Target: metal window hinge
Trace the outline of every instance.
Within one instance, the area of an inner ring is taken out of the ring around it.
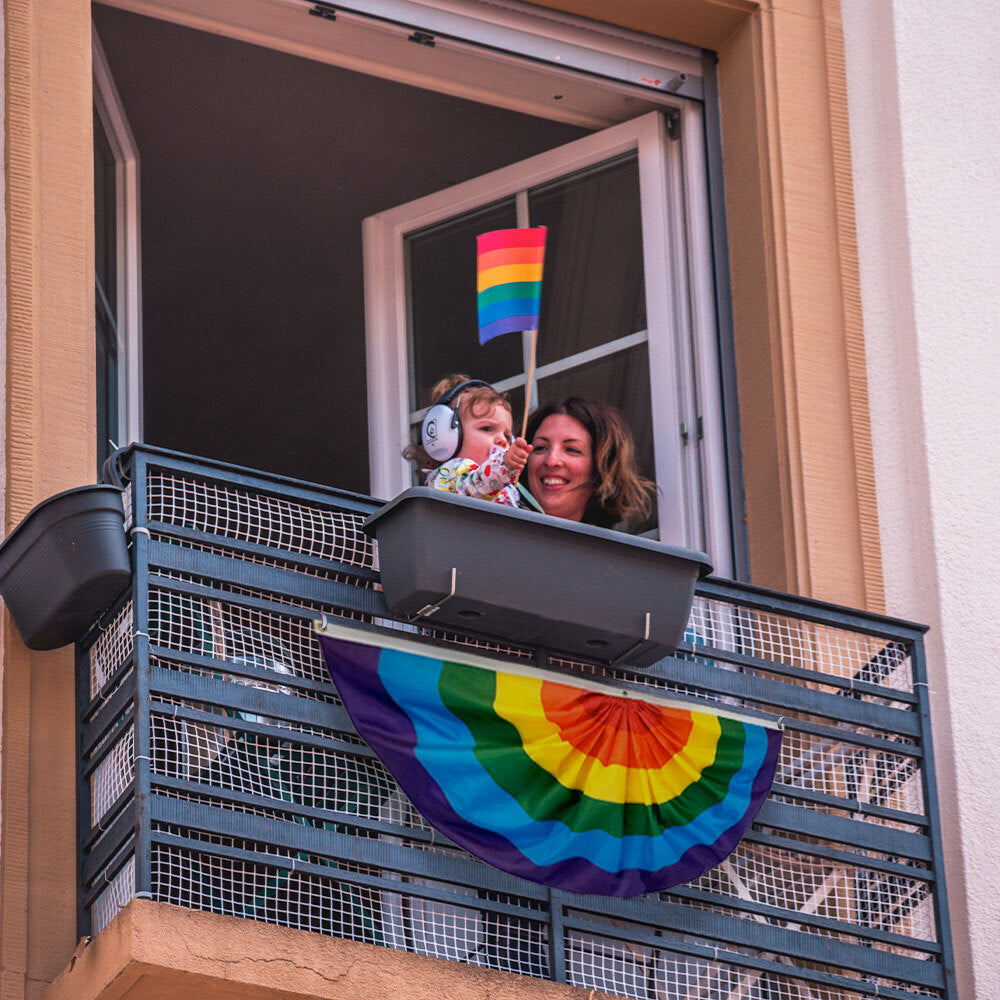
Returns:
[[[337,17],[337,13],[336,9],[332,4],[326,3],[321,0],[316,0],[313,7],[308,11],[309,15],[323,18],[332,21],[336,21]]]
[[[666,129],[668,136],[671,140],[678,140],[680,137],[680,112],[677,110],[669,110],[664,113]]]
[[[695,440],[701,441],[704,435],[703,422],[703,416],[698,416],[696,420],[695,431]],[[681,422],[679,428],[681,437],[684,443],[687,444],[691,434],[687,422]]]
[[[408,40],[419,44],[431,47],[435,47],[435,36],[431,33],[419,30],[415,30],[412,35],[408,36]]]

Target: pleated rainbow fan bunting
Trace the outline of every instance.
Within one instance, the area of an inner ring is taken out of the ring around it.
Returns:
[[[328,668],[354,724],[428,822],[474,855],[501,870],[570,892],[625,897],[660,891],[696,878],[728,856],[746,831],[770,790],[781,740],[781,729],[770,723],[606,687],[599,684],[448,651],[447,658],[420,644],[328,624],[318,629]]]

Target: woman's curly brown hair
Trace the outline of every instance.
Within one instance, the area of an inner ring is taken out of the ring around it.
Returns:
[[[481,417],[490,413],[495,405],[501,405],[511,413],[511,407],[507,393],[487,386],[474,386],[460,393],[457,402],[460,417],[470,414],[474,417]],[[404,449],[403,456],[409,460],[414,461],[420,471],[430,471],[442,464],[430,458],[420,444],[418,427],[416,439]],[[450,390],[464,382],[472,380],[472,376],[466,374],[456,373],[445,376],[434,385],[431,392],[431,405],[435,404]]]
[[[608,403],[585,397],[572,396],[545,402],[529,415],[526,438],[532,443],[541,424],[548,416],[559,414],[573,417],[585,427],[591,437],[594,468],[594,488],[583,516],[583,522],[608,527],[622,521],[648,518],[656,491],[656,484],[640,475],[632,432],[620,411]]]

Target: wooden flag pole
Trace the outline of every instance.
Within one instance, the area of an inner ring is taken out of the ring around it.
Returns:
[[[520,436],[524,438],[526,434],[528,418],[530,408],[535,366],[538,330],[536,329],[531,331],[531,344],[527,378],[525,389],[524,412],[521,432]]]

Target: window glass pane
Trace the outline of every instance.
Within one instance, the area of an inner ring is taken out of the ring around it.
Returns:
[[[515,202],[511,200],[459,217],[407,237],[405,243],[409,267],[411,378],[411,410],[429,405],[431,388],[444,374],[462,372],[494,382],[523,371],[522,339],[517,333],[499,336],[480,347],[478,337],[476,236],[484,232],[516,226]]]
[[[574,395],[591,397],[612,404],[621,410],[634,436],[641,474],[650,479],[655,479],[653,439],[648,357],[646,345],[639,345],[567,371],[539,380],[539,402],[543,403],[549,400]],[[655,508],[650,519],[643,524],[630,526],[631,530],[641,532],[655,527],[657,523]]]
[[[118,364],[115,331],[102,304],[98,300],[96,312],[96,333],[97,419],[97,455],[99,472],[111,450],[110,439],[118,442]]]
[[[547,225],[548,231],[538,349],[539,364],[548,363],[646,328],[640,205],[637,159],[634,154],[529,192],[530,225]]]
[[[94,181],[95,203],[95,265],[96,277],[112,310],[117,310],[117,269],[116,166],[114,157],[99,116],[95,108],[94,117]]]

